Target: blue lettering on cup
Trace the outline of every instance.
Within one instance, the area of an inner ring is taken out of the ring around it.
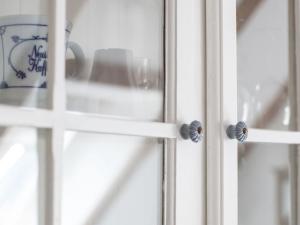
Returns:
[[[33,71],[41,73],[41,76],[46,76],[47,68],[47,51],[42,48],[45,46],[39,45],[40,46],[34,45],[32,52],[29,56],[28,54],[29,59],[28,62],[29,64],[28,71],[32,72]]]

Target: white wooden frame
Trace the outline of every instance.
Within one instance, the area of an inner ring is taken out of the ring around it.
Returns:
[[[177,86],[176,110],[177,124],[188,123],[196,119],[202,122],[204,127],[204,134],[206,137],[205,110],[205,17],[205,0],[177,0],[177,5],[176,9],[177,17],[176,25],[177,61],[176,66],[177,78],[176,82]],[[206,223],[206,173],[206,162],[205,143],[204,141],[198,144],[193,143],[189,141],[181,141],[179,137],[176,142],[176,221],[175,225],[197,225]]]
[[[237,166],[238,162],[237,141],[228,139],[225,132],[228,124],[236,124],[237,120],[237,85],[236,62],[236,0],[206,0],[206,30],[207,40],[206,47],[207,63],[207,104],[207,135],[207,225],[238,225],[238,210],[237,203],[238,189],[237,174],[238,170]],[[247,142],[285,144],[300,144],[300,132],[270,130],[249,128],[248,137]],[[295,48],[297,53],[299,52],[299,31],[298,26],[296,26],[294,42],[290,47]],[[295,0],[294,15],[295,24],[299,24],[299,11],[300,13],[299,1]],[[295,82],[297,87],[291,87],[295,92],[296,99],[299,99],[299,78]],[[291,62],[295,74],[299,74],[299,63]],[[297,119],[299,116],[299,103],[297,105]],[[299,127],[299,118],[297,124],[296,128]],[[295,213],[299,212],[299,208]]]
[[[178,134],[179,125],[185,122],[189,124],[194,118],[204,122],[204,114],[201,106],[196,104],[200,97],[204,100],[204,92],[200,87],[203,74],[199,72],[204,69],[204,63],[199,63],[200,59],[204,62],[204,53],[200,54],[201,50],[204,45],[204,39],[199,31],[204,29],[204,1],[192,0],[181,1],[173,0],[166,0],[166,29],[165,38],[166,42],[165,51],[166,68],[165,107],[165,122],[150,122],[123,120],[104,117],[100,115],[91,115],[83,113],[75,113],[66,111],[66,105],[65,98],[61,97],[61,93],[65,93],[65,34],[66,0],[50,0],[49,5],[49,45],[53,46],[49,50],[49,89],[51,94],[49,110],[41,109],[29,109],[0,105],[0,112],[4,115],[0,119],[0,126],[23,126],[49,129],[49,138],[47,151],[40,155],[39,190],[39,225],[61,225],[62,157],[62,152],[64,141],[64,131],[67,130],[137,136],[165,139],[164,188],[164,225],[199,224],[205,221],[203,181],[205,176],[203,172],[204,164],[199,163],[205,151],[198,151],[204,148],[204,143],[197,145],[181,139]],[[185,80],[186,72],[194,79]],[[186,98],[195,103],[196,107],[186,102]],[[192,21],[191,27],[185,26],[188,21]],[[189,56],[193,56],[193,60],[187,61]],[[180,99],[176,94],[180,89]],[[176,7],[183,4],[189,7]],[[190,207],[185,207],[187,202]],[[193,13],[191,17],[190,13],[191,9]],[[176,55],[179,50],[180,56]],[[194,81],[199,82],[194,85]],[[186,153],[187,148],[190,152]],[[186,192],[189,187],[190,191]]]
[[[212,225],[238,225],[237,216],[237,142],[226,138],[225,130],[227,125],[231,124],[235,124],[237,115],[236,58],[236,39],[235,35],[236,25],[235,17],[236,13],[236,0],[208,0],[206,3],[206,31],[207,39],[206,47],[207,63],[207,104],[207,136],[207,224]]]

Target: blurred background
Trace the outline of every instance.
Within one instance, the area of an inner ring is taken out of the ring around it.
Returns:
[[[249,127],[255,128],[279,130],[296,130],[295,87],[295,73],[294,67],[295,63],[294,40],[294,1],[290,0],[237,0],[237,63],[238,85],[238,120],[246,121]],[[238,196],[239,212],[239,225],[263,225],[267,224],[282,225],[296,224],[297,196],[297,146],[266,144],[254,144],[239,145],[239,192]]]

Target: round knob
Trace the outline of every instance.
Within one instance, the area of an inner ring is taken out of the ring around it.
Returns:
[[[242,121],[240,121],[235,125],[231,125],[227,128],[226,132],[228,137],[231,139],[236,139],[241,143],[242,143],[247,139],[248,135],[248,129],[246,123]]]
[[[194,142],[196,143],[202,140],[203,134],[203,130],[202,125],[199,121],[195,120],[188,125],[189,124],[183,124],[180,129],[180,133],[183,139],[190,139]]]

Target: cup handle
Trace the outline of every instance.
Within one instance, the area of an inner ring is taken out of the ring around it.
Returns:
[[[76,42],[69,41],[67,44],[67,48],[69,48],[73,53],[74,54],[76,63],[75,62],[76,67],[75,68],[75,72],[72,73],[74,74],[68,74],[68,76],[75,77],[81,77],[84,70],[85,62],[85,56],[83,51],[79,44],[75,43]]]

